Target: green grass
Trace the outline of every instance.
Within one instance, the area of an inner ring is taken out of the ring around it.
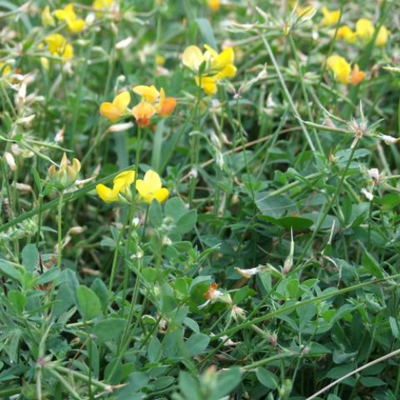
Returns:
[[[73,3],[77,19],[85,20],[85,29],[75,34],[67,28],[75,20],[58,21],[54,14],[65,2],[36,0],[29,3],[0,1],[1,46],[0,51],[0,399],[167,399],[182,400],[259,399],[301,400],[312,399],[400,399],[399,322],[400,236],[400,161],[397,141],[400,123],[398,6],[396,1],[322,1],[314,16],[298,13],[294,1],[226,1],[214,12],[204,0],[118,1],[109,11],[95,13],[91,1]],[[206,44],[221,53],[224,48],[233,47],[236,76],[220,79],[214,94],[207,95],[199,86],[224,68],[205,60],[194,72],[182,57],[187,46]],[[129,111],[142,102],[137,85],[154,85],[178,102],[173,112],[164,118],[157,102],[149,123],[143,127]],[[339,54],[366,74],[359,85],[339,83],[330,56]],[[156,171],[170,195],[164,202],[146,200],[140,181],[148,170]],[[99,113],[102,103],[111,101],[124,90],[132,99],[120,119],[113,123]],[[96,186],[116,187],[115,178],[125,171],[137,171],[134,179],[118,193],[118,201],[107,203],[100,199]],[[341,36],[340,26],[347,25],[354,31],[359,18],[369,18],[375,28],[367,39],[348,44]],[[81,169],[58,175],[62,155],[80,160]],[[341,11],[340,20],[324,27],[322,6]],[[49,35],[62,34],[66,41],[51,54]],[[54,23],[45,24],[40,12],[48,5]],[[380,43],[379,29],[384,26],[391,31],[386,44]],[[74,48],[74,57],[64,60],[67,42]]]

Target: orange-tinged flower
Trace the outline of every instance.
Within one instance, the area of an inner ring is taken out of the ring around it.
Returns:
[[[221,6],[221,1],[219,0],[207,0],[207,3],[210,9],[215,12],[219,11]]]
[[[159,91],[158,91],[154,85],[148,86],[143,85],[140,85],[133,87],[133,92],[141,96],[144,101],[151,103],[153,103],[157,101],[160,95]]]
[[[336,80],[343,84],[347,84],[349,82],[349,78],[351,73],[351,69],[350,65],[343,57],[335,55],[328,57],[327,64],[328,68],[332,70],[335,76]]]
[[[360,81],[363,81],[365,77],[365,72],[361,71],[360,70],[358,64],[355,64],[353,68],[352,72],[350,76],[350,84],[354,86],[356,86],[362,82]]]
[[[219,285],[217,283],[213,283],[209,285],[207,292],[203,294],[204,298],[208,300],[214,300],[219,297],[220,297],[221,293],[218,289]]]
[[[165,96],[165,92],[163,88],[161,88],[160,91],[160,100],[156,107],[157,112],[161,117],[165,118],[169,116],[174,110],[177,104],[177,102],[175,98],[171,97],[166,98]]]
[[[100,107],[100,114],[102,115],[114,123],[120,120],[127,112],[127,108],[130,102],[131,98],[129,92],[125,91],[116,96],[112,103],[108,102],[102,103]]]
[[[322,18],[321,24],[324,26],[329,26],[336,25],[338,22],[340,18],[340,10],[328,11],[330,10],[326,7],[322,7],[321,12],[322,10],[323,16],[323,20]]]
[[[132,115],[134,116],[137,122],[138,126],[142,127],[146,127],[149,125],[151,117],[156,113],[156,111],[155,107],[151,104],[145,101],[142,101],[131,110]]]

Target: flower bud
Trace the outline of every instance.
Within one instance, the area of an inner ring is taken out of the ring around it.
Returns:
[[[81,167],[80,161],[75,158],[72,161],[72,166],[67,157],[65,153],[64,154],[58,169],[53,165],[48,169],[50,179],[56,187],[57,189],[62,190],[67,188],[73,185],[76,181],[78,177]]]

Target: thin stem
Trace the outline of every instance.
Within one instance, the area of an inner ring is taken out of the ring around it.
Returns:
[[[386,355],[368,363],[358,368],[347,374],[336,380],[322,389],[306,399],[307,400],[311,400],[319,396],[324,393],[328,390],[344,380],[372,366],[385,360],[400,354],[400,349],[398,349]]]
[[[58,215],[57,219],[58,223],[58,242],[57,267],[61,269],[62,251],[62,218],[63,200],[64,192],[62,189],[60,192],[60,196],[58,202]]]

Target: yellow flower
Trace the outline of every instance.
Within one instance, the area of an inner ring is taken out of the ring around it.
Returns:
[[[208,96],[216,93],[217,91],[217,80],[213,77],[207,77],[205,76],[200,78],[196,76],[195,79],[197,86],[200,86]]]
[[[377,36],[376,41],[376,45],[380,47],[386,46],[390,32],[386,27],[382,25]]]
[[[358,37],[364,41],[368,41],[372,39],[372,37],[374,34],[375,29],[372,23],[369,19],[359,19],[356,24],[356,32]]]
[[[151,104],[145,101],[142,101],[131,110],[132,115],[134,116],[139,127],[146,127],[149,125],[151,117],[156,113],[156,111],[155,107]]]
[[[335,56],[330,56],[327,61],[328,68],[332,70],[334,74],[337,81],[343,84],[347,84],[349,81],[349,77],[351,73],[351,69],[350,65],[344,58],[340,56],[334,55]]]
[[[156,89],[154,85],[150,86],[141,85],[133,87],[133,92],[141,96],[143,101],[146,101],[150,103],[153,103],[157,101],[160,95],[159,91]]]
[[[100,107],[100,114],[102,115],[114,123],[120,120],[127,112],[127,108],[130,102],[131,98],[129,92],[126,91],[121,93],[115,97],[112,103],[108,102],[102,103]]]
[[[96,190],[99,196],[104,202],[108,203],[115,202],[119,200],[123,201],[124,198],[118,195],[122,194],[127,200],[131,199],[130,185],[134,182],[135,178],[135,171],[126,171],[121,173],[114,178],[113,184],[113,190],[102,184],[96,185]]]
[[[164,56],[160,55],[156,55],[155,60],[156,65],[159,66],[163,66],[165,64],[166,60]]]
[[[40,57],[40,61],[42,66],[45,70],[48,70],[50,65],[49,66],[49,62],[48,58],[44,57]]]
[[[351,43],[351,44],[356,42],[357,38],[357,33],[353,31],[350,27],[346,26],[342,26],[338,29],[337,34],[337,38],[339,39],[343,38],[346,42]]]
[[[48,26],[52,27],[56,24],[55,23],[53,16],[51,15],[50,8],[49,6],[46,6],[43,10],[41,14],[41,18],[43,26],[48,27]]]
[[[68,43],[64,37],[60,34],[56,33],[50,35],[45,38],[45,42],[47,43],[49,50],[52,55],[57,57],[61,57],[67,60],[73,57],[74,53],[72,45]]]
[[[299,17],[306,19],[310,19],[315,15],[316,11],[315,7],[314,7],[310,5],[302,7],[297,7],[296,12]]]
[[[114,0],[94,0],[92,7],[96,10],[107,10],[111,8],[114,2]]]
[[[166,98],[165,96],[165,92],[163,88],[161,88],[160,91],[160,99],[159,103],[155,107],[158,114],[159,115],[164,118],[168,117],[174,110],[177,104],[177,103],[176,99],[172,97]]]
[[[193,71],[196,72],[198,71],[200,66],[205,60],[205,59],[202,52],[199,47],[193,45],[186,48],[182,56],[182,60],[183,64]]]
[[[352,71],[349,79],[349,83],[354,86],[356,86],[361,83],[362,79],[363,81],[365,77],[365,72],[361,71],[360,70],[358,64],[355,64]]]
[[[1,76],[3,77],[11,73],[12,71],[11,65],[0,62],[0,66]]]
[[[197,74],[202,64],[205,63],[205,68],[201,77],[197,76],[195,78],[196,84],[202,88],[208,96],[217,92],[217,82],[225,78],[233,78],[236,74],[236,68],[234,65],[234,52],[232,48],[227,48],[219,54],[209,46],[205,45],[206,52],[203,54],[201,50],[196,46],[190,46],[186,48],[183,54],[182,59],[183,64],[189,68]]]
[[[85,23],[83,19],[78,19],[75,13],[73,4],[68,4],[68,5],[63,8],[65,9],[60,9],[56,10],[54,14],[59,21],[66,22],[69,29],[72,33],[77,33],[83,30],[85,25]]]
[[[151,170],[150,170],[145,173],[144,180],[138,179],[136,182],[136,188],[142,200],[147,203],[151,203],[154,199],[161,203],[165,201],[169,195],[168,189],[162,187],[161,179],[157,173]]]
[[[210,9],[215,12],[219,11],[221,6],[221,1],[219,0],[207,0],[207,3]]]
[[[58,171],[53,164],[48,171],[50,179],[58,189],[62,190],[69,187],[74,184],[78,177],[81,167],[81,165],[78,159],[74,158],[71,165],[67,158],[66,154],[64,152]]]
[[[209,64],[210,73],[217,72],[223,75],[223,77],[234,77],[236,73],[236,67],[233,65],[234,61],[234,53],[233,48],[229,47],[224,50],[219,54],[213,49],[209,45],[204,45],[207,51],[204,55]]]
[[[331,12],[327,7],[322,7],[321,12],[322,10],[323,16],[323,20],[322,18],[321,24],[324,26],[329,26],[336,25],[338,22],[340,18],[340,10],[335,10]]]

